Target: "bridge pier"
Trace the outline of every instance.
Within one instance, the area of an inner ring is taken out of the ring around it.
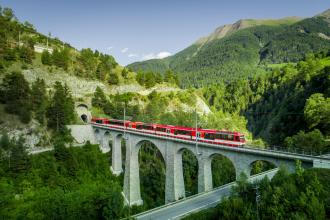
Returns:
[[[113,174],[118,175],[119,175],[123,172],[122,165],[122,159],[121,142],[121,134],[113,133],[112,134],[112,165],[110,168]]]
[[[100,145],[102,153],[106,153],[110,151],[111,150],[109,144],[110,138],[110,134],[109,132],[105,132],[102,136],[101,140],[100,141]]]
[[[165,204],[178,200],[185,197],[184,179],[183,177],[182,156],[182,152],[177,152],[177,144],[166,141],[166,162],[166,173],[165,194]]]
[[[199,165],[198,174],[198,193],[211,190],[213,188],[212,177],[211,161],[212,161],[209,157],[201,156],[199,157],[198,158],[198,167]]]
[[[124,184],[124,188],[123,195],[125,199],[125,203],[130,206],[135,205],[141,205],[143,204],[143,200],[141,199],[140,188],[139,170],[138,157],[138,147],[136,147],[133,143],[133,141],[131,135],[127,135],[126,146],[126,159],[125,163]]]

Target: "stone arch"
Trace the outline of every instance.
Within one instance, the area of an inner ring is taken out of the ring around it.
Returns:
[[[233,182],[235,181],[236,177],[236,169],[234,161],[227,155],[226,154],[218,153],[214,153],[209,156],[209,161],[211,168],[212,188],[215,188],[228,183]]]
[[[149,201],[152,199],[157,206],[165,204],[165,200],[166,170],[166,158],[164,153],[163,155],[163,148],[161,144],[156,141],[148,140],[141,140],[136,143],[135,147],[137,152],[138,167],[140,187],[141,191],[141,197],[143,201]],[[152,176],[152,181],[150,179]],[[150,206],[149,208],[154,208]],[[155,183],[151,182],[155,181]]]
[[[83,107],[87,109],[89,108],[87,104],[83,103],[81,103],[76,106],[78,107]]]
[[[101,139],[101,133],[100,129],[95,128],[97,129],[93,129],[95,138],[97,143],[100,143]]]
[[[118,175],[120,175],[123,171],[125,166],[126,150],[126,143],[122,141],[125,141],[123,137],[124,136],[123,133],[119,132],[112,132],[114,131],[110,132],[112,140],[110,150],[111,151],[110,154],[111,154],[110,158],[111,166],[110,168],[113,174]],[[124,160],[124,164],[123,162]]]
[[[111,131],[105,131],[102,136],[100,147],[100,148],[102,152],[102,153],[106,153],[110,151],[111,150],[110,148],[109,141],[113,140],[112,139],[112,136],[110,132]]]
[[[273,169],[279,166],[276,162],[274,164],[274,161],[265,159],[262,159],[258,160],[253,160],[249,165],[249,175],[254,175],[259,173],[264,172],[268,170]]]
[[[80,118],[83,123],[88,123],[90,122],[92,117],[90,111],[89,112],[89,107],[85,104],[83,103],[81,103],[77,105],[75,109],[79,118]]]
[[[177,153],[181,159],[182,173],[183,177],[184,193],[186,197],[192,195],[197,194],[199,191],[199,168],[200,162],[198,158],[198,155],[195,150],[188,147],[182,146],[177,151]]]
[[[178,147],[177,152],[178,154],[182,154],[184,150],[185,151],[186,150],[191,152],[197,159],[198,155],[196,152],[196,150],[194,146],[192,150],[191,148],[193,147],[189,147],[184,145],[183,146],[179,146],[179,149]]]
[[[138,140],[136,144],[135,143],[135,148],[137,152],[139,152],[141,147],[143,143],[150,143],[155,146],[158,151],[160,152],[163,159],[165,162],[166,157],[165,156],[165,150],[161,143],[158,143],[158,142],[151,139],[150,140],[146,139],[143,138],[143,139]]]

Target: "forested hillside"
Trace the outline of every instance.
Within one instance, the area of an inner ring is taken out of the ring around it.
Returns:
[[[289,148],[298,148],[316,152],[330,150],[330,143],[325,141],[330,134],[329,90],[330,86],[330,82],[329,73],[330,57],[323,53],[315,55],[310,55],[304,60],[299,62],[295,65],[289,64],[282,67],[274,69],[271,74],[258,76],[248,80],[240,80],[228,83],[223,83],[201,89],[205,97],[209,104],[220,111],[236,114],[244,115],[248,122],[248,128],[253,134],[255,138],[259,137],[271,145],[276,145],[285,146]]]
[[[110,172],[107,156],[103,154],[99,151],[98,146],[94,146],[87,144],[82,148],[66,148],[63,142],[56,142],[55,151],[32,156],[27,154],[21,141],[9,141],[7,136],[3,136],[0,140],[0,154],[1,158],[0,163],[0,215],[1,219],[75,219],[118,219],[125,216],[128,213],[123,206],[123,198],[121,195],[121,183],[120,179],[113,176]],[[11,158],[6,157],[3,150],[11,152]]]
[[[327,51],[330,47],[330,29],[329,25],[328,14],[324,13],[319,16],[305,19],[292,24],[291,23],[278,25],[258,25],[236,31],[221,38],[216,38],[203,44],[197,43],[170,57],[162,59],[139,62],[128,65],[129,68],[138,71],[146,71],[163,72],[170,69],[177,73],[181,79],[182,87],[193,86],[202,86],[228,80],[235,80],[239,78],[248,78],[265,72],[268,68],[268,64],[272,64],[296,62],[304,58],[306,54]]]

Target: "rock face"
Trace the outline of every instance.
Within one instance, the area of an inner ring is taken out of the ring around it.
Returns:
[[[181,89],[168,86],[157,86],[150,89],[146,89],[140,85],[136,83],[114,86],[110,86],[96,80],[86,79],[80,78],[76,76],[68,74],[64,72],[60,71],[56,71],[51,73],[42,69],[35,68],[37,69],[25,70],[24,69],[23,73],[28,82],[30,83],[34,82],[38,78],[44,79],[47,86],[51,89],[55,82],[59,81],[63,83],[66,83],[72,92],[73,97],[78,99],[90,96],[94,93],[97,87],[99,87],[107,94],[115,94],[119,93],[119,94],[131,92],[132,93],[138,93],[142,95],[146,95],[150,94],[154,90],[160,92],[177,91]]]
[[[50,138],[49,135],[46,130],[42,127],[40,125],[37,121],[33,120],[28,124],[21,124],[18,126],[12,126],[11,121],[3,123],[0,127],[0,131],[3,132],[7,133],[8,137],[11,139],[19,140],[17,139],[23,138],[24,140],[24,144],[29,152],[33,151],[36,149],[43,148],[49,146],[50,142]],[[18,122],[14,122],[15,125]]]
[[[40,78],[45,80],[46,85],[50,88],[53,86],[56,81],[59,81],[63,83],[66,83],[71,90],[72,91],[72,95],[76,98],[81,98],[89,94],[91,94],[95,91],[98,86],[104,90],[105,92],[110,93],[110,89],[107,86],[100,82],[96,81],[83,79],[60,71],[52,72],[53,73],[36,68],[37,69],[28,70],[24,70],[23,73],[25,77],[29,83],[35,82],[37,78]]]

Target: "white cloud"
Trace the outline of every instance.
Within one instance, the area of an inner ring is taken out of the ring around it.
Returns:
[[[131,53],[127,55],[129,56],[127,57],[138,57],[138,54],[133,53]]]
[[[144,60],[155,59],[156,57],[154,53],[150,53],[150,54],[143,55],[142,60]]]
[[[161,52],[157,54],[157,58],[160,59],[167,57],[171,55],[171,53],[166,51],[162,51],[164,52]]]
[[[124,48],[121,50],[122,53],[126,53],[128,50],[128,48]]]
[[[142,59],[144,60],[155,59],[162,59],[171,55],[171,53],[166,51],[161,51],[163,52],[159,52],[158,54],[151,53],[143,55]]]

